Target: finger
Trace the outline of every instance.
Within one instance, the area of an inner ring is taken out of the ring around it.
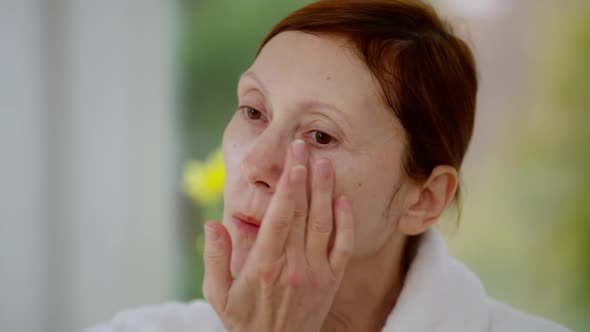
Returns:
[[[311,201],[308,221],[307,226],[307,257],[312,266],[319,266],[326,263],[328,256],[328,246],[333,227],[334,220],[332,211],[333,193],[333,170],[330,160],[322,158],[317,161],[314,165],[311,177]]]
[[[348,200],[344,197],[340,197],[335,203],[335,232],[334,245],[330,254],[330,266],[334,277],[338,278],[342,275],[354,248],[354,223],[351,206]]]
[[[293,184],[294,199],[295,201],[293,215],[293,219],[287,240],[286,249],[287,255],[304,258],[304,248],[305,240],[306,224],[308,213],[308,197],[307,180],[309,172],[305,171],[303,175],[303,179]],[[307,170],[308,160],[308,153],[306,144],[302,140],[298,140],[291,146],[292,158],[295,164],[304,166]]]
[[[225,299],[232,282],[230,269],[231,245],[231,240],[226,229],[221,223],[215,222],[208,222],[204,228],[205,233],[204,258],[205,271],[203,285],[202,287],[204,296],[213,307],[218,311],[222,311],[225,306]]]
[[[270,204],[262,222],[260,233],[260,237],[256,242],[252,254],[257,257],[260,263],[272,264],[283,255],[291,224],[294,216],[295,202],[295,194],[294,187],[306,177],[306,169],[303,165],[295,163],[291,153],[289,151],[285,166],[285,170],[282,174]],[[300,144],[303,142],[295,142],[292,144]]]

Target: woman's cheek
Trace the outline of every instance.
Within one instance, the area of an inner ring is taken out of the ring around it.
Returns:
[[[370,187],[369,179],[367,173],[361,166],[363,165],[351,160],[334,162],[335,167],[334,171],[335,179],[334,200],[342,195],[346,196],[350,203],[355,225],[355,245],[353,251],[354,256],[363,254],[366,240],[371,238],[372,225],[378,216],[376,209],[377,204]]]
[[[252,141],[252,135],[244,127],[239,125],[240,119],[235,115],[226,128],[224,134],[222,147],[224,156],[224,160],[226,168],[226,173],[239,171],[239,166],[241,161],[245,154],[245,152],[248,142]]]
[[[334,176],[334,199],[335,199],[342,195],[346,195],[351,202],[353,199],[354,191],[353,184],[355,180],[358,180],[358,176],[357,171],[355,166],[354,168],[354,162],[350,161],[351,160],[342,161],[335,158],[330,158],[333,166]]]

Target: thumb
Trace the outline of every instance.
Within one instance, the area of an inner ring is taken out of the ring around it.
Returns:
[[[232,282],[230,270],[231,244],[231,240],[228,232],[223,224],[216,222],[207,222],[204,227],[205,237],[204,254],[205,272],[203,284],[203,293],[208,302],[218,311],[222,311],[225,306],[225,299]]]

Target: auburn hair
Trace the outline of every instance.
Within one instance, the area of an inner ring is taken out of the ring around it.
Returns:
[[[263,41],[257,53],[274,37],[283,31],[299,31],[317,34],[329,34],[343,36],[349,40],[353,49],[363,61],[379,84],[383,100],[405,129],[405,149],[402,162],[404,170],[410,178],[418,182],[427,180],[436,165],[451,165],[459,171],[470,142],[473,132],[478,82],[474,57],[468,45],[453,33],[452,28],[441,19],[430,5],[416,0],[323,0],[308,5],[290,14],[276,25]],[[459,187],[455,198],[460,210],[460,192]]]

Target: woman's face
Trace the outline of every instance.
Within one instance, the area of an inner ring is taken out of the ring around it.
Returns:
[[[266,44],[254,63],[240,79],[238,87],[239,108],[225,130],[223,148],[226,171],[225,204],[223,221],[230,233],[233,246],[231,270],[235,275],[240,272],[257,235],[256,228],[238,227],[233,217],[250,218],[250,222],[260,224],[281,175],[288,146],[296,139],[303,139],[308,146],[310,165],[319,158],[328,158],[333,166],[335,178],[334,197],[346,195],[351,203],[356,225],[354,257],[362,257],[374,254],[395,232],[403,189],[398,191],[405,178],[402,171],[403,131],[399,123],[386,107],[379,95],[379,88],[365,64],[356,56],[343,38],[289,31],[281,33]]]

